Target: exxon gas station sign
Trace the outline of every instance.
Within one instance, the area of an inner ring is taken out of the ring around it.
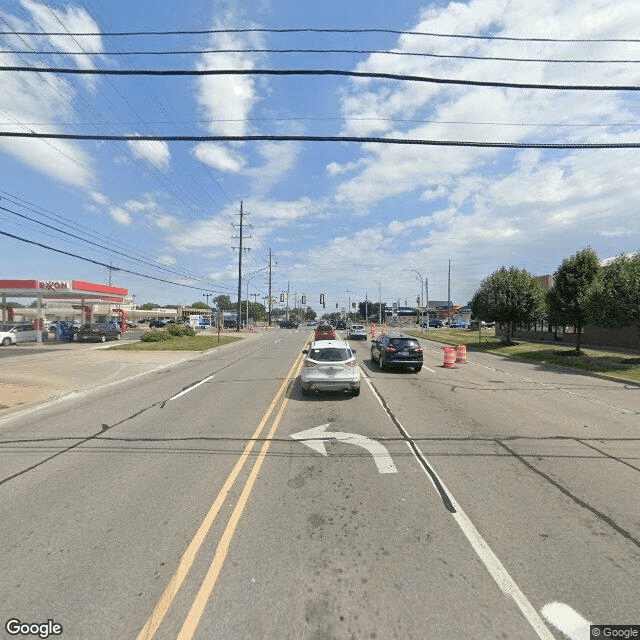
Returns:
[[[71,283],[67,281],[58,281],[50,280],[48,281],[38,281],[37,288],[39,289],[51,291],[63,290],[67,290],[71,289]]]

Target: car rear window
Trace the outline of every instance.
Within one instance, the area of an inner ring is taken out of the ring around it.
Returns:
[[[314,361],[325,362],[337,362],[349,360],[353,357],[351,350],[347,348],[329,347],[331,348],[314,348],[310,349],[308,357]]]
[[[390,339],[390,343],[394,348],[399,349],[408,349],[406,348],[413,349],[419,347],[419,344],[417,340],[408,338],[394,338]]]
[[[332,326],[330,325],[321,325],[317,327],[316,331],[325,332],[334,330]]]

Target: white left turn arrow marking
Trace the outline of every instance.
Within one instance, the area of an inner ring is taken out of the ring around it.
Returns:
[[[324,456],[327,456],[325,445],[326,440],[333,439],[359,446],[367,450],[373,457],[379,473],[397,473],[397,470],[389,453],[383,445],[376,441],[361,435],[343,432],[330,432],[325,429],[331,425],[329,423],[300,432],[291,435],[292,438],[300,441],[307,446]]]

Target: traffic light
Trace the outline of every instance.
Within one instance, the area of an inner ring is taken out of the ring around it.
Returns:
[[[419,295],[416,299],[416,302],[419,306],[420,304],[420,299]]]
[[[304,305],[306,304],[306,295],[302,295],[301,300],[301,304]]]
[[[280,302],[284,302],[285,300],[285,294],[283,293],[281,293],[280,298]]]
[[[320,303],[324,305],[325,303],[325,296],[324,294],[320,294]]]

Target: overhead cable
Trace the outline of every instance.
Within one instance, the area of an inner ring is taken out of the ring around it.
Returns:
[[[50,139],[108,141],[118,140],[207,142],[216,141],[236,142],[247,141],[288,141],[373,143],[380,144],[457,147],[494,148],[531,149],[629,149],[640,148],[640,142],[584,143],[505,142],[448,140],[434,140],[407,138],[396,138],[349,136],[272,135],[254,135],[232,136],[227,135],[169,136],[94,135],[82,134],[33,133],[0,131],[0,137],[15,138]]]
[[[569,85],[505,82],[443,78],[403,74],[332,69],[134,69],[84,69],[60,67],[35,67],[15,65],[2,65],[0,71],[76,75],[161,76],[216,76],[245,75],[284,76],[336,76],[418,82],[424,83],[505,88],[574,91],[640,91],[640,85]]]
[[[169,284],[198,290],[202,292],[203,286],[198,287],[182,283],[175,282],[141,273],[130,270],[120,267],[115,267],[111,264],[101,262],[59,249],[31,240],[0,230],[0,234],[8,237],[58,253],[72,257],[110,269],[116,270],[145,278]],[[218,291],[221,293],[227,294],[229,291]]]
[[[136,31],[118,32],[86,32],[0,31],[0,36],[18,35],[40,37],[65,36],[128,37],[132,36],[203,35],[253,33],[274,33],[278,34],[301,33],[360,34],[367,34],[376,33],[398,35],[421,36],[440,38],[467,39],[473,40],[527,42],[578,43],[633,43],[640,42],[640,38],[558,38],[527,36],[510,36],[445,33],[375,28],[362,28],[358,29],[340,28],[223,28],[219,29],[193,30]]]
[[[504,56],[487,56],[410,51],[363,49],[310,49],[236,48],[234,49],[214,49],[125,51],[96,51],[26,50],[0,49],[0,53],[22,55],[26,54],[30,55],[81,56],[159,56],[182,55],[203,55],[236,53],[301,54],[343,54],[366,55],[382,55],[406,57],[422,57],[440,59],[459,59],[463,60],[540,63],[583,64],[635,64],[640,63],[640,59],[605,59],[583,58],[543,58]]]

